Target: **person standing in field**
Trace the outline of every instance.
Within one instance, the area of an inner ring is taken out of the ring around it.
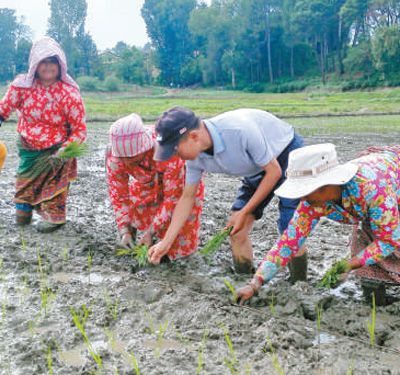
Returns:
[[[167,111],[160,117],[156,126],[158,146],[155,155],[156,160],[168,160],[176,154],[187,162],[186,185],[176,208],[170,225],[163,239],[149,250],[150,261],[157,264],[163,255],[168,252],[177,234],[181,229],[193,206],[194,198],[203,172],[225,173],[229,175],[245,177],[239,190],[226,226],[233,227],[230,237],[234,262],[237,271],[248,273],[253,272],[253,259],[252,244],[249,236],[255,220],[262,218],[264,209],[273,198],[274,190],[284,182],[289,152],[303,146],[303,140],[295,132],[292,126],[269,113],[258,109],[240,109],[224,113],[206,120],[199,119],[190,109],[176,107]],[[278,228],[281,233],[285,230],[299,202],[297,199],[280,199]],[[306,253],[298,258],[298,269],[306,270]],[[305,278],[305,271],[299,278]]]
[[[172,214],[184,188],[185,178],[185,163],[176,156],[165,162],[154,161],[154,155],[155,137],[154,128],[145,127],[137,114],[131,114],[115,122],[109,130],[110,144],[106,150],[106,166],[109,194],[114,211],[119,233],[119,246],[126,248],[132,248],[135,242],[137,231],[144,231],[139,243],[151,246],[154,239],[158,241],[163,238],[171,220]],[[181,228],[168,251],[163,255],[165,260],[172,260],[192,254],[197,248],[199,240],[200,217],[202,209],[204,190],[203,184],[200,180],[194,196],[193,205]]]
[[[66,207],[69,185],[77,176],[77,163],[75,158],[62,161],[58,156],[72,142],[81,143],[85,141],[86,135],[85,110],[78,86],[75,82],[67,73],[67,65],[65,55],[58,43],[49,37],[45,37],[34,44],[30,53],[28,73],[17,76],[0,102],[0,124],[7,119],[13,111],[17,111],[19,118],[17,129],[19,134],[18,145],[20,161],[17,173],[15,201],[16,205],[16,221],[18,225],[26,225],[31,223],[33,209],[41,216],[43,220],[36,226],[39,232],[52,232],[58,228],[66,222]],[[50,171],[42,172],[38,166],[45,156],[50,157],[50,161],[54,160],[53,166]]]

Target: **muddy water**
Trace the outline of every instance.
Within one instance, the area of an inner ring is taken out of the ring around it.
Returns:
[[[232,305],[223,278],[229,279],[235,286],[243,285],[246,279],[233,274],[229,248],[226,244],[209,265],[198,255],[161,267],[138,270],[129,258],[116,258],[113,252],[116,233],[104,177],[103,152],[106,141],[106,126],[92,125],[90,133],[91,155],[80,162],[80,180],[72,186],[69,204],[69,223],[54,235],[38,235],[31,226],[21,231],[15,228],[12,200],[16,164],[15,133],[13,128],[2,128],[1,137],[9,146],[10,154],[0,180],[0,247],[1,251],[0,294],[0,374],[47,374],[50,366],[54,374],[88,374],[99,368],[90,353],[101,356],[103,374],[134,374],[135,360],[142,374],[195,374],[197,370],[210,374],[230,374],[227,363],[233,363],[239,374],[275,374],[279,365],[285,374],[345,374],[352,368],[354,374],[400,374],[400,301],[377,310],[375,341],[380,345],[371,349],[366,323],[370,318],[371,309],[362,299],[358,281],[352,278],[339,290],[332,293],[319,291],[315,286],[322,272],[338,258],[346,255],[350,228],[323,220],[308,242],[310,262],[309,282],[290,285],[287,281],[287,273],[283,272],[253,300],[250,306],[240,307]],[[208,176],[202,231],[202,242],[223,226],[239,180],[220,176]],[[309,144],[330,141],[336,143],[343,161],[349,159],[367,145],[392,143],[394,136],[362,135],[349,137],[315,137],[306,139]],[[257,224],[253,233],[255,256],[259,260],[276,238],[276,201]],[[84,321],[86,341],[71,319],[71,306]],[[317,330],[315,305],[323,306],[321,325]],[[227,335],[232,342],[233,352],[227,345]],[[395,298],[399,291],[393,288],[390,292]],[[94,254],[91,263],[88,254]]]

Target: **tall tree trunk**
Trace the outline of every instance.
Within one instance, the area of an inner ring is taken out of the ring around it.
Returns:
[[[342,49],[343,45],[342,40],[342,20],[341,16],[339,16],[338,35],[337,49],[338,67],[338,72],[341,77],[344,73],[344,70]]]
[[[233,66],[231,69],[231,74],[232,88],[235,89],[236,87],[236,85],[235,70]]]
[[[294,66],[294,47],[292,44],[290,51],[290,70],[291,78],[293,78],[295,77]]]
[[[266,5],[265,13],[266,19],[266,33],[267,47],[268,59],[268,63],[269,79],[270,83],[273,83],[274,81],[273,71],[272,66],[271,47],[271,34],[270,25],[269,12],[268,5]]]

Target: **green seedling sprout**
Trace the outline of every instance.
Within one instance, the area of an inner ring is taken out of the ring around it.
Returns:
[[[279,362],[279,360],[274,347],[273,347],[272,343],[268,337],[267,338],[267,342],[271,353],[271,357],[273,365],[275,369],[279,375],[284,375],[284,372]]]
[[[277,315],[276,314],[275,303],[275,297],[274,293],[272,293],[270,302],[269,303],[269,308],[272,315],[273,316]]]
[[[206,257],[210,257],[216,252],[217,252],[220,247],[225,240],[230,234],[233,228],[233,226],[224,229],[219,232],[210,239],[204,246],[200,251],[201,254]]]
[[[47,313],[47,308],[52,298],[55,294],[54,293],[51,289],[47,287],[43,287],[40,291],[41,303],[40,313],[39,314],[44,311],[44,315],[48,314]]]
[[[232,375],[234,375],[238,374],[237,365],[238,367],[238,362],[232,342],[230,336],[228,329],[222,325],[221,328],[223,329],[224,333],[225,340],[227,344],[229,351],[229,356],[228,356],[224,358],[224,362],[230,371]]]
[[[67,247],[64,247],[62,253],[62,258],[64,262],[68,262],[69,258],[69,252]]]
[[[52,356],[52,350],[50,346],[48,346],[47,351],[47,363],[48,373],[49,375],[53,375],[53,371]]]
[[[316,285],[320,288],[326,288],[330,289],[336,287],[340,281],[338,276],[349,271],[348,259],[342,259],[334,264],[324,275],[320,282]]]
[[[153,317],[151,316],[150,312],[144,311],[144,313],[149,324],[149,329],[151,334],[155,334],[155,330]]]
[[[85,326],[86,320],[88,316],[88,311],[85,305],[83,305],[83,314],[77,311],[72,307],[70,307],[70,311],[72,318],[74,324],[80,332],[84,340],[84,342],[92,358],[101,370],[103,366],[101,357],[96,353],[91,342],[90,341],[88,336],[85,330]]]
[[[160,349],[162,346],[162,342],[168,327],[169,322],[165,320],[164,324],[160,323],[157,335],[157,342],[156,357],[159,358],[160,356]]]
[[[119,299],[115,299],[113,302],[109,295],[106,289],[104,292],[104,297],[106,304],[107,310],[110,316],[111,316],[113,320],[117,320],[118,316],[119,308]]]
[[[119,256],[127,256],[125,255],[132,256],[137,262],[139,267],[144,267],[148,265],[149,264],[148,259],[148,251],[149,249],[147,245],[141,244],[143,245],[137,245],[132,248],[128,249],[119,249],[116,251],[116,255]]]
[[[130,356],[129,357],[131,363],[132,363],[134,371],[135,369],[135,374],[137,375],[141,375],[139,368],[138,363],[133,353],[129,353]]]
[[[200,374],[204,366],[204,352],[206,344],[208,337],[208,330],[206,329],[203,334],[202,340],[199,347],[198,354],[198,359],[197,363],[196,374]]]
[[[20,232],[21,248],[24,254],[26,252],[27,248],[27,244],[25,239],[23,230],[21,228]]]
[[[372,305],[371,318],[370,322],[367,322],[367,326],[369,334],[370,339],[370,343],[372,347],[375,345],[375,335],[376,315],[376,310],[375,293],[372,293]]]
[[[91,247],[88,252],[87,262],[88,266],[88,281],[90,285],[90,280],[91,268],[93,261],[94,253]]]
[[[236,303],[237,301],[237,295],[235,289],[232,284],[231,284],[229,280],[225,279],[224,278],[224,283],[226,287],[227,287],[231,294],[232,295],[233,303]]]

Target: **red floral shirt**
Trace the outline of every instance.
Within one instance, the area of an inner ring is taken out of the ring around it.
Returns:
[[[159,239],[163,238],[169,226],[176,205],[181,196],[185,183],[185,162],[178,157],[174,157],[165,162],[153,161],[153,150],[146,152],[143,160],[137,166],[127,168],[120,159],[112,156],[110,148],[106,149],[106,165],[110,200],[113,206],[118,228],[121,231],[131,226],[140,230],[149,230]],[[204,187],[201,181],[197,194],[195,204],[187,222],[181,230],[167,255],[173,260],[178,256],[186,256],[194,252],[198,246],[200,222],[204,193]]]
[[[400,249],[400,216],[399,212],[400,200],[400,152],[384,152],[379,154],[371,154],[352,161],[358,165],[358,172],[350,181],[342,186],[342,195],[341,204],[330,201],[319,207],[313,207],[306,201],[301,202],[297,208],[287,228],[271,250],[266,254],[257,271],[255,277],[264,283],[270,281],[282,267],[286,266],[297,253],[307,238],[318,223],[321,217],[326,217],[334,221],[346,224],[355,224],[361,221],[368,221],[374,236],[374,241],[358,254],[362,265],[373,265],[389,255],[396,249]]]
[[[11,85],[3,98],[0,102],[0,116],[5,120],[10,116],[13,111],[17,110],[19,118],[17,130],[31,148],[40,150],[49,148],[56,144],[61,143],[63,147],[73,141],[81,143],[86,139],[86,133],[85,112],[83,102],[79,91],[75,88],[61,81],[58,81],[47,88],[36,81],[31,88],[19,88]]]

